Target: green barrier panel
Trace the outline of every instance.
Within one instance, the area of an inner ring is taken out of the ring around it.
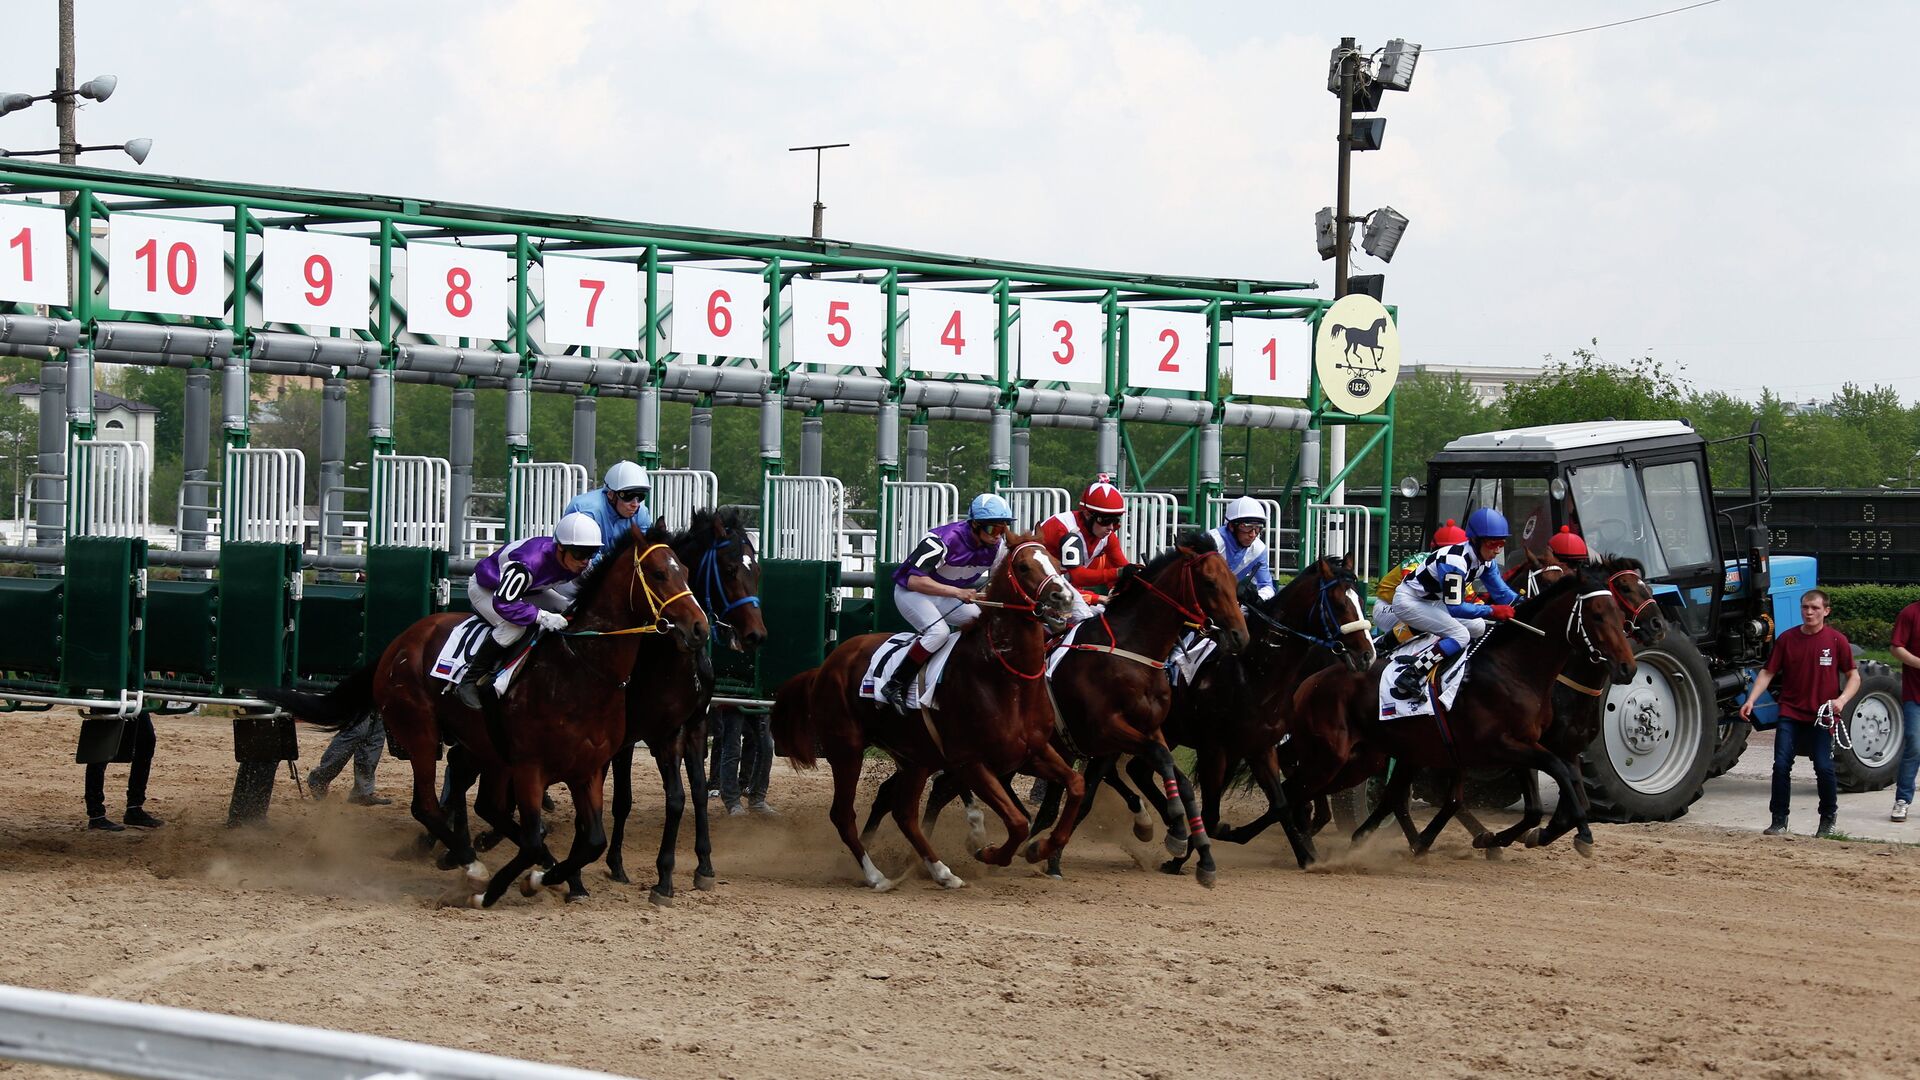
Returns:
[[[913,629],[895,607],[893,575],[899,564],[889,563],[876,563],[873,608],[873,631],[892,634]]]
[[[204,691],[212,687],[217,661],[219,607],[216,583],[208,580],[151,581],[147,608],[145,668],[163,682],[195,686]]]
[[[874,613],[875,601],[868,598],[844,599],[838,622],[839,630],[839,640],[843,642],[854,637],[874,632]]]
[[[299,645],[299,674],[304,679],[341,677],[357,669],[363,663],[367,588],[357,583],[320,583],[307,585],[298,607]]]
[[[63,626],[63,578],[0,578],[0,626],[6,629],[0,636],[0,671],[38,676],[49,682],[58,680]]]
[[[364,638],[366,663],[376,661],[392,641],[420,619],[446,609],[439,601],[436,588],[447,578],[447,553],[435,549],[374,546],[368,551]]]
[[[254,688],[290,686],[294,672],[298,643],[297,615],[301,549],[295,544],[235,542],[223,544],[219,554],[218,616],[221,634],[216,670],[220,687],[228,693]]]
[[[145,603],[141,594],[147,553],[145,538],[75,537],[68,539],[65,552],[66,576],[63,610],[62,681],[70,690],[114,692],[139,689],[143,686],[142,631]]]
[[[840,564],[832,561],[768,560],[761,563],[760,591],[762,614],[770,636],[758,652],[758,696],[767,697],[793,674],[819,666],[838,643],[838,596]]]

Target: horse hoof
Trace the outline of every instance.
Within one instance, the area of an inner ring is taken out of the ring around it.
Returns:
[[[657,887],[649,892],[649,903],[656,907],[674,907],[674,898],[672,894],[663,892]]]
[[[490,851],[501,842],[504,837],[500,834],[488,830],[475,838],[474,845],[476,851],[483,853]]]
[[[694,880],[695,888],[700,891],[713,891],[717,886],[717,878],[711,874],[696,874]]]
[[[451,852],[442,852],[435,860],[436,869],[444,871],[458,869],[462,864],[454,858]]]
[[[1177,858],[1185,856],[1188,851],[1188,838],[1183,835],[1177,836],[1169,831],[1164,840],[1164,847],[1168,854]]]
[[[1184,859],[1171,859],[1162,863],[1159,868],[1162,873],[1174,876],[1181,876],[1184,872]]]
[[[609,868],[608,875],[611,880],[618,883],[627,884],[631,884],[631,879],[623,868]]]
[[[468,906],[476,910],[483,909],[487,906],[484,894],[477,893],[471,895],[469,899]]]
[[[1524,845],[1528,848],[1535,848],[1543,846],[1543,842],[1540,828],[1532,829],[1525,833],[1523,839]]]
[[[582,902],[588,900],[590,895],[586,890],[582,890],[576,893],[570,892],[564,898],[566,903],[571,904]]]
[[[1589,859],[1593,858],[1593,841],[1579,838],[1576,838],[1573,843],[1574,849],[1579,856]]]
[[[1196,873],[1196,880],[1202,886],[1210,889],[1216,886],[1217,878],[1217,870],[1213,869],[1201,868]]]
[[[476,859],[465,867],[465,876],[470,880],[476,882],[484,882],[490,879],[490,875],[483,862]]]
[[[537,894],[540,884],[540,870],[530,870],[527,874],[522,876],[518,883],[519,890],[524,897],[531,897]]]
[[[1152,823],[1136,819],[1132,826],[1133,834],[1138,841],[1145,843],[1150,842],[1154,839],[1155,832]]]
[[[1027,863],[1039,863],[1046,858],[1039,843],[1027,844],[1022,853]]]
[[[892,891],[897,886],[897,881],[884,878],[872,884],[873,890],[877,893],[884,893]]]
[[[1500,847],[1488,845],[1484,847],[1485,858],[1489,861],[1500,861],[1503,857],[1503,851]]]

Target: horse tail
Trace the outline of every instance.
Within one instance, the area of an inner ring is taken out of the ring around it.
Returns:
[[[330,691],[323,695],[276,688],[269,688],[256,691],[258,697],[292,713],[299,720],[322,730],[337,731],[359,724],[373,708],[374,665],[367,665],[346,676]]]
[[[811,768],[817,764],[816,734],[807,701],[816,671],[806,671],[793,676],[780,686],[776,692],[769,722],[777,752],[787,757],[794,767]]]

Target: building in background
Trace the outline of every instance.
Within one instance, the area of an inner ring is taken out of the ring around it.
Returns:
[[[1500,400],[1509,384],[1534,382],[1542,376],[1543,368],[1525,366],[1473,365],[1429,363],[1412,363],[1403,368],[1403,378],[1419,373],[1426,373],[1442,379],[1457,376],[1467,382],[1481,403],[1491,405]]]
[[[146,445],[151,456],[155,449],[155,422],[159,410],[155,406],[142,402],[130,400],[96,389],[94,395],[96,437],[105,440],[138,441]],[[1,392],[17,400],[27,409],[38,415],[41,389],[37,382],[22,382],[7,386]]]

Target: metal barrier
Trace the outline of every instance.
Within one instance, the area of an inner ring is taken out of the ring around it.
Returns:
[[[1125,495],[1126,509],[1121,528],[1122,543],[1130,555],[1143,563],[1173,545],[1178,533],[1180,504],[1177,497],[1169,493],[1151,492],[1130,492]]]
[[[1282,529],[1282,505],[1276,500],[1255,498],[1265,517],[1269,565],[1271,569],[1298,570],[1297,530]],[[1208,497],[1204,511],[1204,524],[1211,530],[1224,522],[1225,506],[1237,497]],[[1286,555],[1297,556],[1292,560],[1284,559]]]
[[[299,545],[304,540],[304,455],[297,449],[228,448],[224,459],[221,528],[221,542],[258,542]]]
[[[590,480],[586,469],[579,464],[552,462],[515,462],[510,465],[508,478],[509,540],[518,540],[531,536],[551,534],[568,501],[589,488]]]
[[[149,525],[150,451],[144,443],[106,440],[72,440],[72,480],[67,501],[66,536],[145,537]]]
[[[1071,494],[1065,489],[1054,487],[1004,487],[996,492],[1009,502],[1015,514],[1014,527],[1016,531],[1031,532],[1047,519],[1070,509],[1072,505]]]
[[[448,459],[424,456],[376,454],[372,484],[371,543],[382,546],[450,550],[450,511],[451,467]]]
[[[719,484],[715,473],[702,470],[655,470],[650,474],[651,484],[648,499],[648,507],[655,520],[664,520],[670,528],[684,529],[689,526],[692,514],[697,509],[718,507],[719,499]]]
[[[959,500],[956,485],[942,482],[885,482],[882,487],[881,514],[877,526],[881,542],[879,557],[880,563],[899,563],[929,529],[955,520],[959,515]]]
[[[762,559],[778,560],[838,561],[841,554],[841,534],[845,509],[845,497],[843,483],[833,476],[767,476],[763,494],[760,548]]]
[[[1302,554],[1302,559],[1316,558],[1321,554],[1344,555],[1356,574],[1364,581],[1372,578],[1373,545],[1371,541],[1372,516],[1366,507],[1346,504],[1308,504],[1307,532],[1314,545]]]

